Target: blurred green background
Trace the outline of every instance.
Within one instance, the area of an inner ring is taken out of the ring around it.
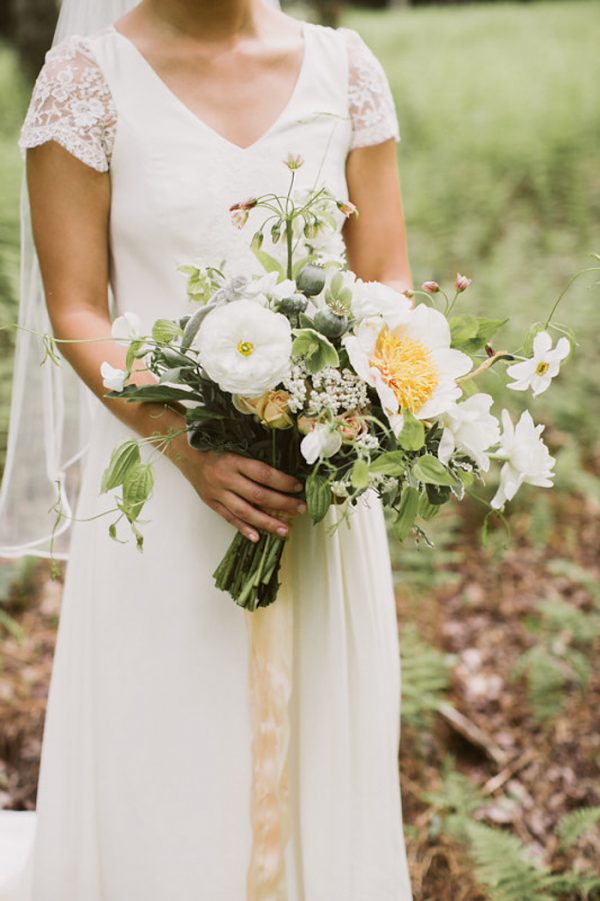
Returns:
[[[600,594],[598,586],[600,431],[598,388],[600,381],[600,292],[590,275],[573,284],[557,317],[575,330],[579,346],[552,389],[533,402],[534,419],[546,423],[546,438],[558,462],[555,492],[524,490],[515,503],[514,549],[503,556],[504,530],[493,529],[487,550],[479,546],[480,513],[471,509],[451,510],[434,523],[434,551],[391,545],[397,576],[404,664],[403,749],[401,759],[409,852],[416,901],[489,898],[522,901],[540,897],[593,898],[600,844],[588,831],[600,819],[598,721],[600,686],[592,665],[600,637]],[[398,149],[414,282],[432,279],[451,285],[457,269],[474,280],[460,303],[489,316],[512,320],[498,344],[515,345],[530,322],[543,318],[574,272],[593,263],[591,252],[600,252],[600,4],[592,0],[447,5],[374,10],[322,2],[326,14],[341,13],[340,23],[358,29],[384,65],[395,97],[402,139]],[[16,143],[30,88],[14,49],[7,43],[0,45],[0,324],[15,321],[17,301],[19,192],[21,165]],[[0,457],[5,445],[14,332],[0,331]],[[27,615],[31,571],[25,567],[20,590],[10,588],[13,570],[2,585],[10,615]],[[474,700],[473,653],[480,654],[476,679],[503,680],[503,697],[490,705],[491,687],[479,707]],[[517,412],[530,398],[503,391],[492,373],[482,385]],[[555,767],[560,771],[551,799],[539,793]],[[293,14],[314,15],[314,8],[291,4]],[[7,619],[4,626],[15,640],[22,629]],[[466,716],[467,725],[451,718],[457,708]],[[538,863],[528,862],[525,845]]]

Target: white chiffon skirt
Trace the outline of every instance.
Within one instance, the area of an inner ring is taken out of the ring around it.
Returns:
[[[245,613],[213,586],[212,573],[234,533],[233,528],[202,503],[175,467],[160,457],[154,495],[144,514],[145,551],[109,540],[107,518],[75,524],[64,591],[44,731],[36,814],[6,812],[0,816],[0,901],[242,901],[246,896],[246,874],[250,852],[251,727],[248,700],[248,652]],[[287,853],[287,901],[408,901],[411,897],[403,838],[398,768],[400,705],[400,665],[394,597],[382,508],[376,497],[366,494],[358,509],[331,535],[329,528],[340,514],[335,508],[317,528],[304,516],[295,521],[289,545],[289,596],[293,609],[293,648],[289,762],[292,827]],[[94,422],[77,517],[92,517],[111,503],[99,494],[100,478],[115,444],[132,433],[102,407]]]

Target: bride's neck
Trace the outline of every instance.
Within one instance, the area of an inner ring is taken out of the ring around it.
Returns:
[[[219,39],[254,30],[257,0],[221,0],[217,3],[213,0],[146,0],[145,5],[149,13],[169,29],[190,36],[201,35],[206,38]]]

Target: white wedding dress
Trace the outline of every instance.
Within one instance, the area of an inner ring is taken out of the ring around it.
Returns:
[[[108,539],[106,518],[74,525],[47,709],[36,814],[4,813],[0,818],[0,901],[244,901],[251,834],[248,814],[251,770],[246,613],[214,587],[211,575],[233,535],[233,528],[201,502],[176,468],[162,457],[156,465],[156,489],[147,509],[144,552]],[[266,132],[248,148],[237,147],[197,118],[168,88],[129,40],[111,27],[88,38],[72,38],[51,51],[37,84],[20,143],[26,148],[54,139],[92,168],[111,173],[111,283],[118,311],[135,310],[147,328],[157,316],[175,317],[187,309],[185,282],[176,267],[191,260],[230,261],[254,269],[257,264],[247,247],[250,232],[233,229],[227,207],[247,196],[287,189],[289,170],[281,163],[290,151],[304,156],[297,185],[327,184],[339,197],[347,197],[345,161],[350,148],[399,137],[389,86],[379,63],[355,31],[306,24],[303,67],[288,102]],[[316,528],[305,515],[294,524],[289,545],[289,601],[293,606],[293,689],[290,705],[290,795],[293,828],[288,846],[286,901],[408,901],[411,897],[403,838],[398,770],[400,667],[393,589],[382,509],[377,498],[366,496],[347,524],[328,536],[335,510]],[[99,403],[86,457],[77,517],[92,517],[111,503],[99,493],[101,474],[115,445],[131,433]]]

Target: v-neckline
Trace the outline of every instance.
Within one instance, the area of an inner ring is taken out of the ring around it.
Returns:
[[[119,37],[126,46],[130,49],[146,71],[155,81],[170,100],[189,118],[199,127],[203,129],[227,146],[239,152],[247,152],[253,150],[259,145],[274,131],[290,110],[295,102],[306,76],[306,72],[308,67],[310,22],[302,21],[303,53],[301,64],[289,97],[277,116],[258,138],[248,145],[242,146],[229,139],[199,116],[173,91],[131,39],[111,25],[108,30]]]

